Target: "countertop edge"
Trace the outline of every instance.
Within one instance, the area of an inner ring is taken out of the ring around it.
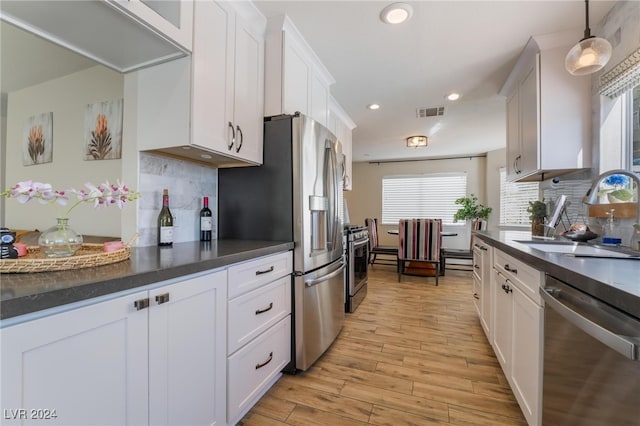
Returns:
[[[7,299],[4,296],[0,302],[0,321],[57,307],[123,292],[129,291],[152,284],[170,280],[209,270],[223,268],[233,264],[293,249],[294,242],[247,242],[252,244],[251,248],[244,249],[230,250],[224,255],[211,257],[203,260],[192,259],[166,268],[158,268],[141,271],[131,270],[131,259],[122,262],[122,273],[114,277],[48,291],[43,291]],[[41,272],[36,274],[45,274],[53,280],[64,280],[66,270],[61,272]],[[10,280],[12,274],[3,274],[1,280]],[[135,256],[136,250],[150,250],[146,248],[137,249],[133,248],[131,257]],[[7,286],[0,282],[0,288]],[[242,247],[242,240],[237,244]]]
[[[517,243],[499,238],[485,231],[477,231],[473,234],[488,244],[523,262],[580,290],[610,305],[635,317],[640,319],[640,298],[617,287],[611,282],[601,281],[590,276],[585,268],[571,267],[569,261],[565,266],[554,261],[554,257],[547,256],[543,253],[527,248],[521,249]]]

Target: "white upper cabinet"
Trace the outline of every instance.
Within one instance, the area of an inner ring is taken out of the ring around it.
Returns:
[[[96,0],[92,1],[0,1],[1,19],[78,53],[113,69],[124,73],[184,56],[191,51],[192,39],[193,0],[156,1],[124,0]],[[82,21],[86,25],[78,25]]]
[[[501,94],[507,98],[507,174],[510,181],[540,181],[574,171],[591,167],[591,81],[589,76],[576,77],[565,71],[564,62],[565,55],[579,35],[572,32],[530,38],[515,66],[501,90]]]
[[[267,30],[266,47],[265,80],[265,115],[269,116],[299,112],[309,116],[323,125],[327,127],[329,116],[329,108],[330,86],[336,82],[329,72],[287,16],[276,16],[269,19]]]
[[[264,55],[264,37],[266,21],[251,2],[218,2],[206,0],[196,2],[195,8],[193,52],[191,58],[185,58],[139,71],[135,82],[137,86],[138,146],[140,150],[148,150],[224,167],[262,164],[263,158]]]
[[[329,97],[329,115],[327,127],[337,138],[341,144],[342,152],[344,156],[343,183],[343,190],[352,190],[352,130],[357,126],[353,121],[332,96]]]

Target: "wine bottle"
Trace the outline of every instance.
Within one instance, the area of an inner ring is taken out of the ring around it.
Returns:
[[[208,197],[203,197],[203,206],[200,212],[200,241],[211,241],[212,235],[212,213],[208,206]]]
[[[171,246],[173,243],[173,218],[169,209],[169,201],[168,190],[164,188],[163,193],[163,203],[162,208],[158,216],[158,246]]]

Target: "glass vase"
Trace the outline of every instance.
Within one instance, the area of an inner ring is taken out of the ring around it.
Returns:
[[[56,225],[41,233],[38,242],[40,249],[46,256],[55,258],[72,256],[82,245],[83,241],[83,237],[68,226],[68,218],[58,218]]]

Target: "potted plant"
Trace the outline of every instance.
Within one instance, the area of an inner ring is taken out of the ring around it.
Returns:
[[[531,227],[532,236],[544,236],[544,222],[547,215],[547,206],[543,199],[542,201],[538,200],[533,201],[529,201],[529,206],[526,211],[529,213],[529,218],[532,222]]]
[[[454,215],[454,222],[461,220],[473,220],[480,219],[487,220],[492,211],[492,207],[486,207],[478,203],[478,197],[471,193],[470,197],[462,197],[455,200],[455,204],[458,204],[462,206]]]

